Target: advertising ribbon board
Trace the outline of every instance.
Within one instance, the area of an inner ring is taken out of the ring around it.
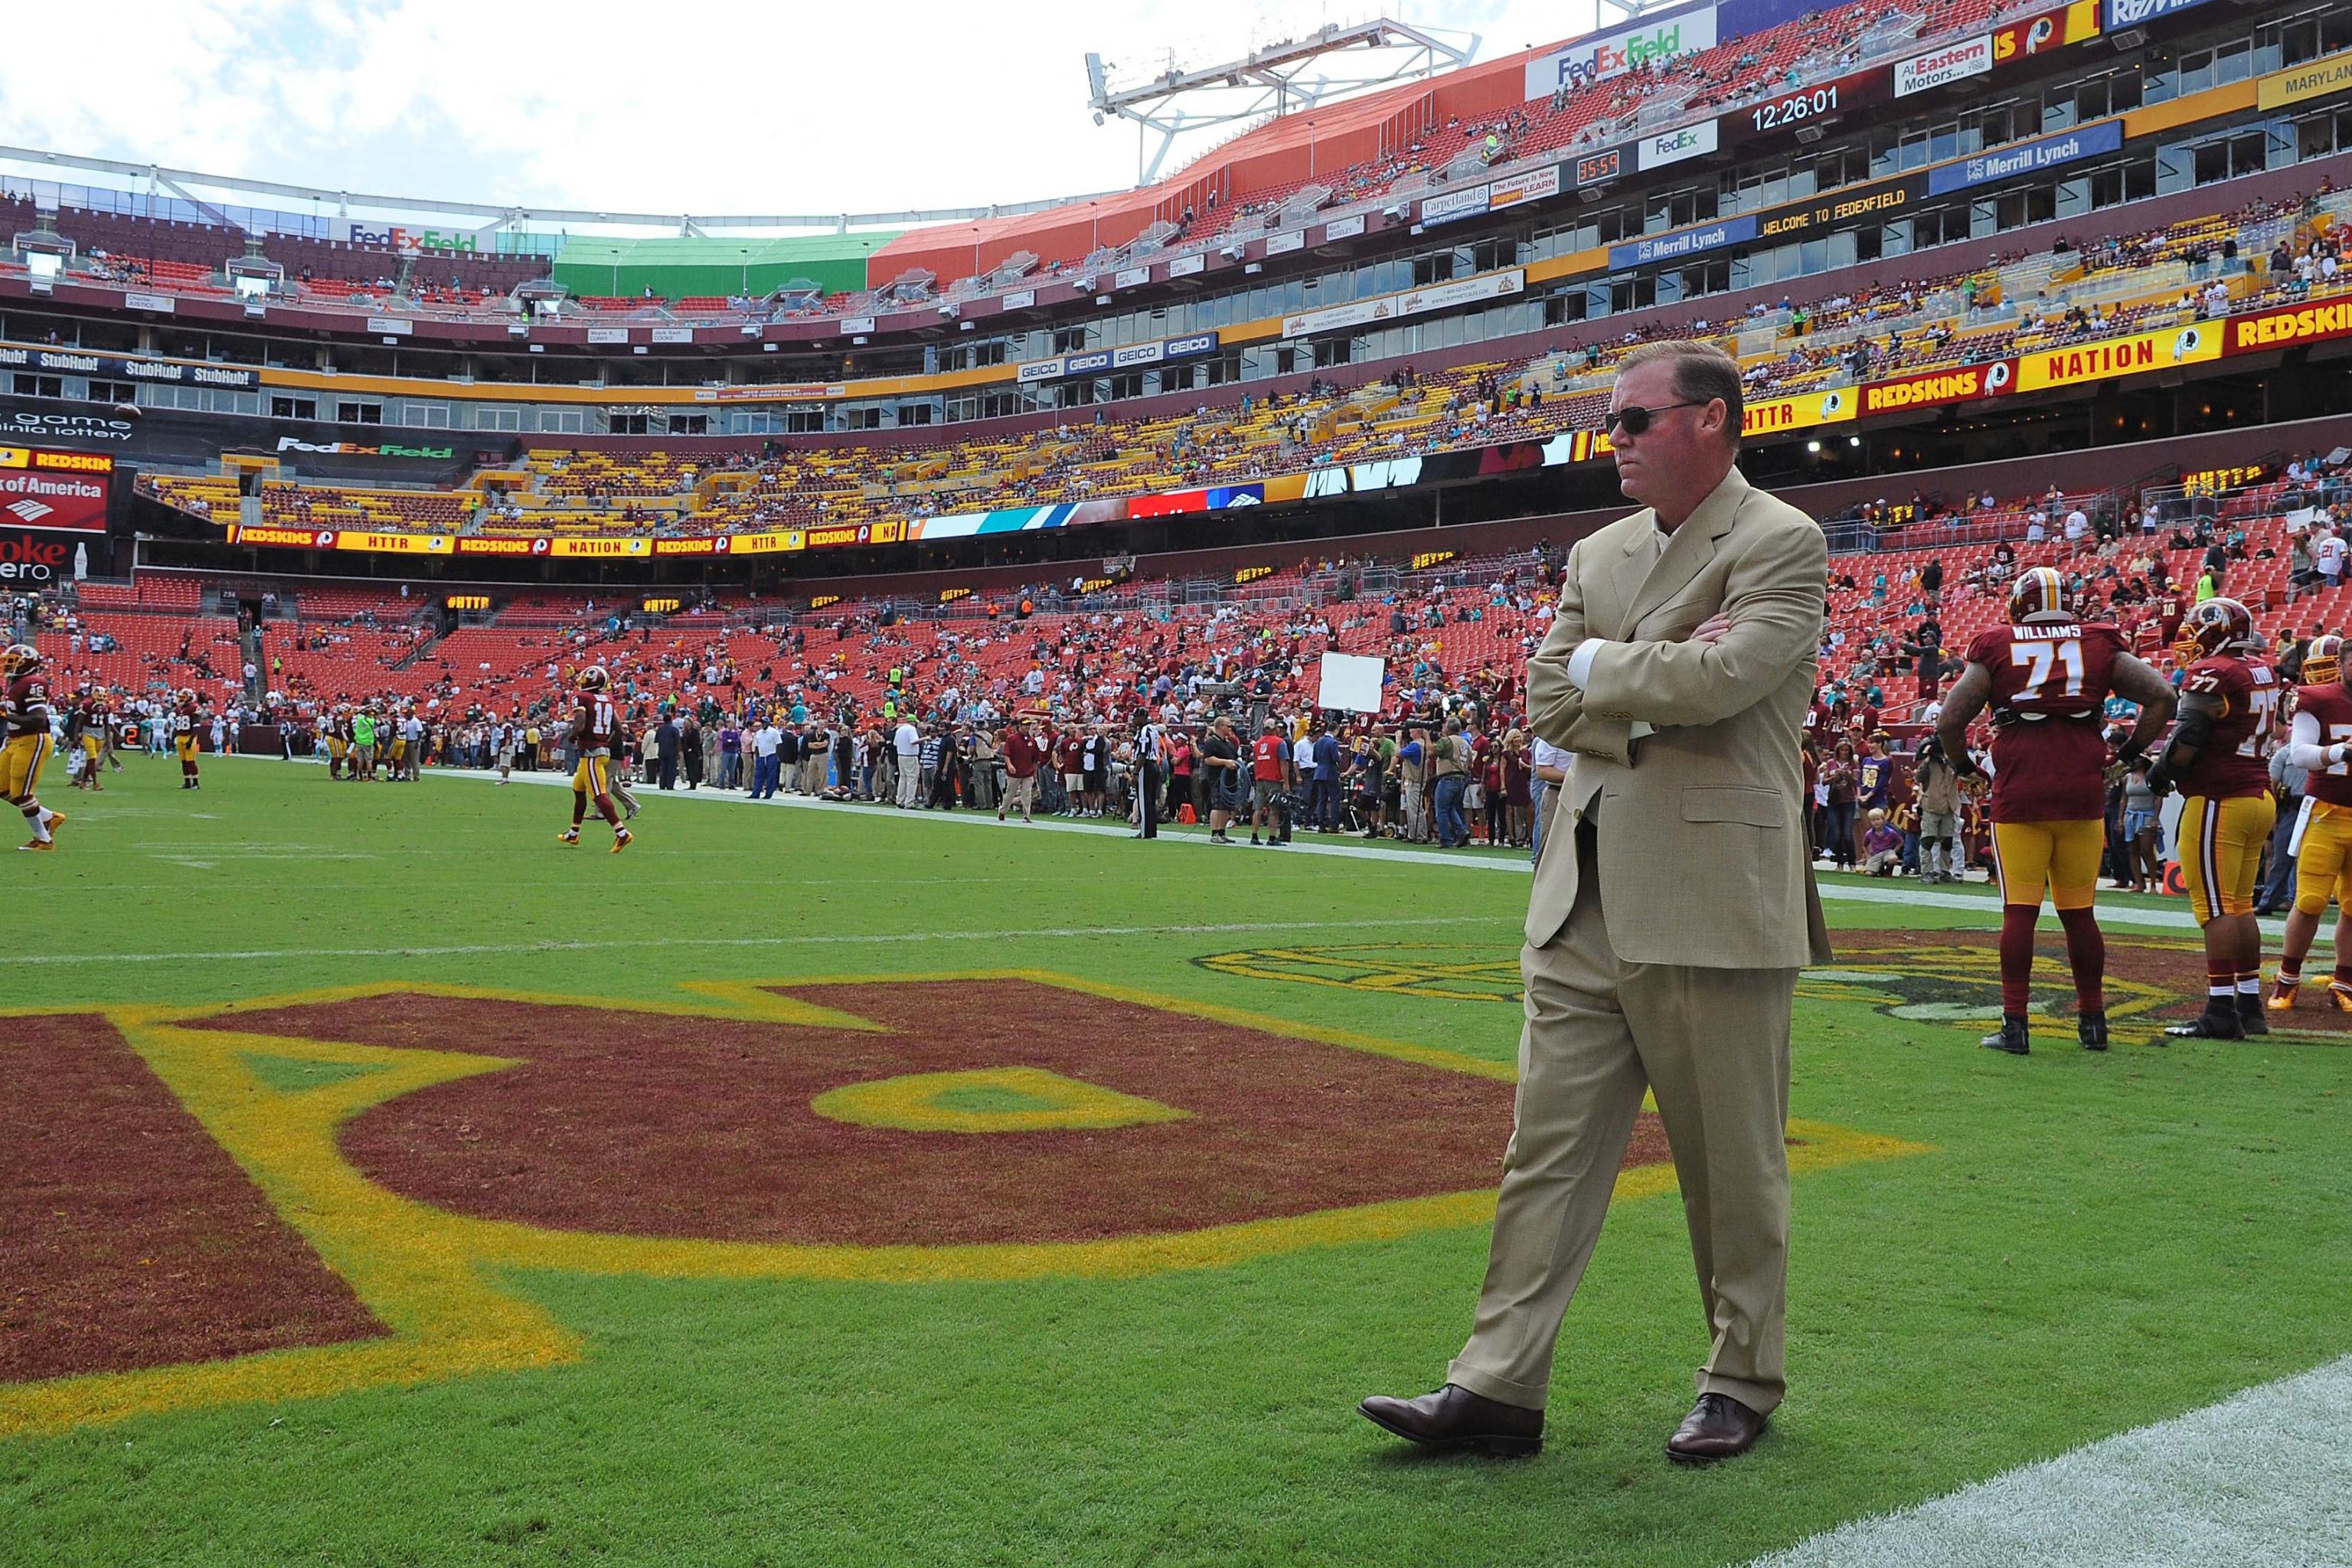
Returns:
[[[2231,317],[2226,321],[2226,352],[2232,354],[2259,352],[2352,335],[2352,295],[2323,301],[2311,302]]]
[[[2271,110],[2336,92],[2352,86],[2352,49],[2345,49],[2310,63],[2267,75],[2257,83],[2257,101],[2259,109]]]
[[[107,528],[108,502],[111,489],[110,476],[103,474],[43,472],[29,465],[24,468],[0,468],[0,525],[45,531],[102,534]],[[41,454],[24,453],[29,460]]]
[[[1939,407],[2000,395],[2014,388],[2017,364],[2010,359],[1985,363],[1916,374],[1865,384],[1860,388],[1859,415],[1865,416],[1905,410]]]
[[[2016,390],[2025,392],[2083,384],[2212,360],[2220,356],[2224,335],[2221,321],[2206,321],[2020,355]]]

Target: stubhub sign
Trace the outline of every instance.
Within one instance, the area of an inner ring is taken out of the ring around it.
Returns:
[[[1526,68],[1525,98],[1546,99],[1559,89],[1620,74],[1638,66],[1713,47],[1718,40],[1716,10],[1710,5],[1598,37],[1581,38],[1529,60]]]

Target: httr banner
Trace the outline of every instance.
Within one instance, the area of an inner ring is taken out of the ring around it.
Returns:
[[[1749,437],[1774,434],[1854,419],[1855,401],[1852,388],[1843,388],[1744,405],[1742,435]]]
[[[110,485],[106,477],[68,473],[46,473],[25,468],[0,468],[0,524],[45,531],[102,534],[106,531]],[[27,458],[41,456],[16,449],[0,449],[20,453]]]

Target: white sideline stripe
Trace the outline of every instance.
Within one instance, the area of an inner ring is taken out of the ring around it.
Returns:
[[[1823,902],[1900,905],[1997,915],[2000,908],[1996,889],[1975,893],[1821,880],[1818,890]],[[1327,844],[1296,840],[1286,853],[1529,874],[1531,868],[1523,856],[1452,855],[1443,851],[1385,847],[1364,844]],[[869,803],[837,803],[782,795],[768,802],[753,802],[739,792],[717,790],[661,792],[648,788],[640,796],[648,800],[703,800],[853,813],[873,817],[893,810]],[[2097,909],[2100,925],[2187,931],[2199,929],[2188,910],[2106,904]],[[918,811],[892,813],[907,820],[1031,831],[1032,826],[996,821],[992,815]],[[1132,837],[1126,826],[1040,817],[1033,824],[1035,830],[1118,838]],[[513,774],[512,783],[569,788],[569,775],[554,772]],[[439,769],[423,777],[496,783],[495,774],[473,770]],[[1202,831],[1171,828],[1160,842],[1212,847]],[[2334,947],[2334,921],[2323,921],[2314,947]],[[2273,918],[2260,922],[2267,936],[2281,935],[2284,921]]]
[[[1027,832],[1037,830],[1121,839],[1132,838],[1134,830],[1124,825],[1038,817],[1030,824],[997,820],[992,813],[960,810],[945,812],[901,810],[875,803],[834,802],[782,794],[759,803],[739,791],[713,788],[664,792],[648,785],[633,784],[633,791],[649,806],[656,801],[712,801],[747,806],[779,806],[853,814],[870,819],[887,818]],[[1368,844],[1324,844],[1295,838],[1286,853],[1423,865],[1442,865],[1530,874],[1532,867],[1525,856],[1454,855],[1436,849],[1386,848]],[[543,771],[514,773],[509,782],[570,789],[570,774]],[[1170,826],[1157,842],[1213,847],[1203,831]],[[423,777],[496,784],[496,774],[470,769],[440,769]]]
[[[1890,904],[1999,914],[1998,891],[1989,887],[1983,893],[1940,891],[1900,886],[1878,887],[1823,880],[1819,894],[1825,902]],[[1453,856],[1442,851],[1381,847],[1369,845],[1325,844],[1297,840],[1289,847],[1290,853],[1528,873],[1532,868],[1522,857]],[[2199,928],[2187,909],[2147,908],[2111,904],[2098,909],[2100,924],[2192,931]],[[890,808],[780,795],[770,803],[754,803],[737,792],[641,792],[642,796],[662,799],[730,799],[744,805],[771,804],[872,815]],[[1034,826],[1051,831],[1124,838],[1131,835],[1125,826],[1041,818]],[[999,823],[989,814],[916,812],[896,814],[911,819],[992,827],[1017,826]],[[569,775],[545,773],[514,775],[515,782],[569,786]],[[1167,842],[1207,845],[1206,836],[1195,831],[1171,830],[1162,836]],[[495,776],[468,770],[446,770],[427,777],[489,779]],[[2318,940],[2333,944],[2332,922],[2326,922]],[[2265,921],[2264,929],[2274,935],[2284,928],[2281,921]]]
[[[337,957],[399,957],[555,952],[660,948],[773,948],[918,942],[988,941],[1181,934],[1266,932],[1340,930],[1354,931],[1503,923],[1491,914],[1391,919],[1027,928],[1005,930],[903,931],[729,937],[648,937],[622,940],[550,940],[528,942],[125,953],[0,954],[0,968],[68,964],[246,961]]]
[[[2215,1405],[2113,1436],[1892,1514],[1848,1522],[1790,1549],[1753,1561],[1747,1568],[2001,1568],[2064,1563],[2065,1568],[2216,1568],[2352,1563],[2352,1355],[2306,1373],[2247,1390]]]

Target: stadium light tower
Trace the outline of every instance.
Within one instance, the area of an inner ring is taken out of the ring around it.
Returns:
[[[1687,0],[1596,0],[1595,30],[1615,25],[1607,21],[1605,13],[1615,13],[1620,22],[1637,22],[1647,13],[1685,4]]]
[[[1135,121],[1139,129],[1138,184],[1149,184],[1157,177],[1178,139],[1192,132],[1286,115],[1466,64],[1478,49],[1479,36],[1383,18],[1349,26],[1327,24],[1307,36],[1253,50],[1239,59],[1186,71],[1172,64],[1156,75],[1123,83],[1113,82],[1114,67],[1092,51],[1085,56],[1092,108],[1097,126],[1113,117]]]

